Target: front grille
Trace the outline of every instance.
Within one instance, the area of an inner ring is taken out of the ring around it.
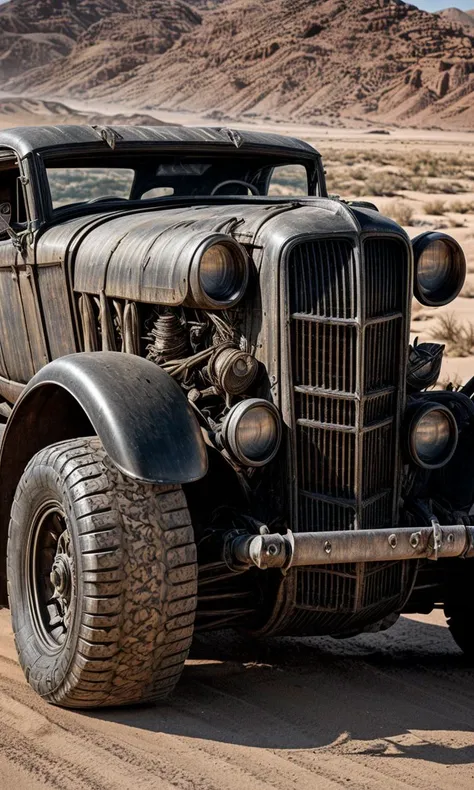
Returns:
[[[355,326],[347,325],[327,325],[319,321],[304,319],[295,322],[296,339],[294,360],[295,374],[295,383],[304,386],[312,387],[322,390],[356,393],[357,354],[357,331]],[[347,349],[344,354],[341,349]]]
[[[291,354],[293,394],[293,435],[296,478],[294,529],[299,532],[387,527],[395,523],[397,506],[397,465],[399,421],[404,388],[404,358],[406,351],[406,317],[408,313],[409,259],[404,242],[390,237],[368,238],[360,247],[347,240],[321,240],[302,243],[293,248],[288,261]],[[404,564],[372,564],[299,569],[296,587],[297,606],[322,612],[354,613],[401,594]]]

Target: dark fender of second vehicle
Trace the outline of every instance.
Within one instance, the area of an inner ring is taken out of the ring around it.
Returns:
[[[97,352],[68,355],[51,362],[33,377],[18,400],[5,429],[0,456],[1,494],[0,538],[0,604],[5,604],[5,549],[8,526],[8,520],[15,489],[26,466],[33,455],[48,445],[77,437],[97,435],[114,464],[126,475],[139,481],[160,484],[188,483],[199,479],[207,473],[207,453],[198,423],[179,385],[160,367],[140,357],[116,352]]]

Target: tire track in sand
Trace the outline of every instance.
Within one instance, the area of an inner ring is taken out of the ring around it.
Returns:
[[[354,790],[448,790],[471,790],[474,785],[474,673],[461,659],[445,628],[432,619],[421,624],[406,619],[386,634],[365,636],[345,643],[333,640],[279,640],[257,650],[263,654],[249,661],[238,645],[210,647],[217,656],[189,662],[181,686],[172,701],[165,706],[107,710],[85,714],[49,706],[29,689],[17,664],[6,612],[0,613],[0,776],[15,776],[14,790],[47,787],[53,790],[120,790],[154,788],[169,790],[335,790],[349,786]]]

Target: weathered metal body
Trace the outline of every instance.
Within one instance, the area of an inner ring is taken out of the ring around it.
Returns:
[[[28,460],[45,445],[76,436],[98,434],[112,461],[130,477],[154,483],[184,483],[193,519],[201,576],[196,627],[202,629],[241,624],[257,633],[354,633],[408,607],[424,609],[438,602],[444,575],[419,585],[425,592],[417,600],[417,585],[424,572],[419,560],[436,554],[436,519],[441,513],[431,504],[436,473],[420,482],[418,494],[403,492],[407,466],[402,451],[403,420],[407,402],[407,372],[414,261],[411,243],[402,228],[372,209],[328,198],[319,155],[307,144],[275,136],[214,130],[119,128],[102,134],[86,126],[48,129],[12,130],[0,134],[0,154],[13,156],[25,194],[25,224],[16,246],[9,236],[0,241],[0,394],[7,405],[17,403],[7,423],[0,462],[2,501],[0,549],[3,553],[9,514],[16,484]],[[261,195],[179,195],[160,200],[94,203],[53,210],[47,187],[45,163],[49,156],[79,163],[102,154],[104,163],[154,155],[209,155],[222,161],[222,186],[240,167],[246,184],[255,160],[303,164],[308,174],[308,197],[278,198]],[[202,246],[230,239],[248,254],[249,282],[244,297],[225,311],[225,323],[240,336],[240,350],[257,360],[260,373],[245,395],[271,401],[281,414],[284,441],[271,463],[250,471],[231,460],[213,436],[235,399],[216,384],[217,363],[202,370],[199,359],[208,362],[222,338],[201,346],[183,332],[196,324],[202,333],[220,310],[200,306],[194,271]],[[472,554],[472,532],[468,526],[469,494],[449,506],[443,494],[443,512],[454,526],[442,557]],[[175,329],[173,348],[187,348],[172,364],[163,351],[163,321],[156,330],[160,350],[147,353],[152,310],[157,307]],[[254,558],[269,545],[264,529],[282,537],[273,561]],[[464,410],[465,441],[473,432],[467,397],[455,407]],[[421,547],[409,543],[419,526]],[[199,370],[180,379],[180,358],[186,371]],[[444,470],[444,492],[451,472]]]

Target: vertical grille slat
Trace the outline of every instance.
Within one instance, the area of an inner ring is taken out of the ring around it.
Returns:
[[[392,524],[395,499],[396,433],[404,384],[401,364],[404,352],[404,307],[408,302],[407,286],[409,282],[407,250],[402,242],[388,237],[371,237],[364,242],[361,250],[347,239],[336,239],[305,242],[294,247],[288,261],[290,326],[294,393],[294,438],[297,462],[296,517],[299,531],[377,528]],[[382,594],[388,597],[400,594],[401,571],[383,566],[371,566],[370,572],[361,565],[298,570],[298,604],[304,607],[314,606],[317,611],[357,612],[357,606],[374,606]]]

